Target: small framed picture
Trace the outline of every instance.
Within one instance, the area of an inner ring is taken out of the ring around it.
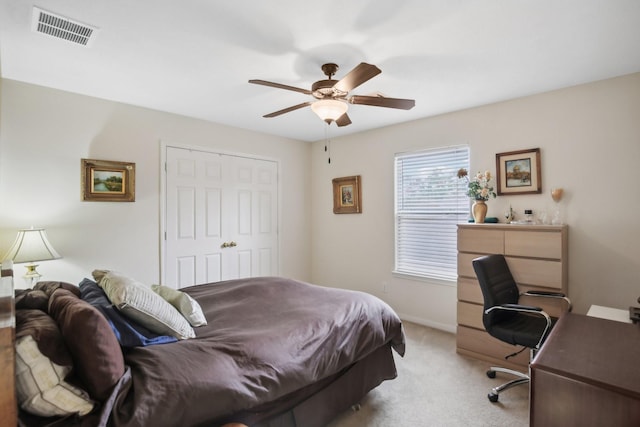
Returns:
[[[135,163],[89,159],[81,159],[81,166],[82,176],[81,180],[82,188],[82,201],[89,201],[131,202],[135,201]]]
[[[335,214],[358,213],[362,213],[361,194],[361,178],[360,175],[354,176],[338,178],[333,179],[333,196],[334,206],[333,211]]]
[[[496,163],[497,195],[503,195],[532,194],[541,193],[541,173],[540,150],[539,148],[524,150],[514,151],[496,154]]]

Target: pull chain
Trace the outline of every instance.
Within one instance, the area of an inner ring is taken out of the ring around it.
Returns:
[[[327,153],[328,159],[328,164],[332,163],[331,162],[330,144],[331,144],[330,134],[329,130],[330,122],[327,123],[328,126],[325,130],[325,152]]]

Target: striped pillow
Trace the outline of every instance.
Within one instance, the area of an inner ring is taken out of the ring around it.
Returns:
[[[82,416],[87,414],[93,409],[94,405],[86,392],[68,383],[64,379],[71,370],[71,366],[59,366],[41,353],[32,335],[27,335],[17,340],[16,349],[16,388],[19,405],[22,409],[33,414],[46,417],[57,416],[63,416],[77,413]]]
[[[123,274],[113,271],[94,270],[92,274],[113,305],[124,314],[148,329],[155,333],[174,336],[179,339],[195,338],[195,333],[192,327],[177,309],[145,285]]]
[[[189,322],[193,327],[197,327],[207,325],[207,320],[199,304],[189,295],[181,291],[162,285],[153,284],[150,288],[177,309]]]

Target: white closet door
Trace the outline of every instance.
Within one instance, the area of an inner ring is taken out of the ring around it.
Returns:
[[[166,158],[166,226],[165,259],[163,263],[165,284],[176,288],[231,279],[269,275],[277,275],[278,256],[277,249],[277,164],[271,161],[171,147],[167,147]]]

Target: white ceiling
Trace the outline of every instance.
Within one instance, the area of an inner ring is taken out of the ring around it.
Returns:
[[[261,79],[304,88],[325,77],[319,68],[326,61],[340,65],[337,80],[362,61],[377,65],[383,72],[350,93],[364,95],[378,92],[391,97],[416,99],[416,107],[409,111],[359,105],[350,106],[351,125],[340,128],[331,125],[331,137],[335,137],[448,112],[640,71],[640,0],[321,0],[230,0],[90,0],[0,0],[0,68],[3,78],[40,85],[300,140],[313,141],[324,139],[326,126],[308,107],[271,119],[262,115],[313,99],[302,93],[249,84],[248,79]],[[89,48],[37,33],[31,30],[33,6],[100,29]]]

